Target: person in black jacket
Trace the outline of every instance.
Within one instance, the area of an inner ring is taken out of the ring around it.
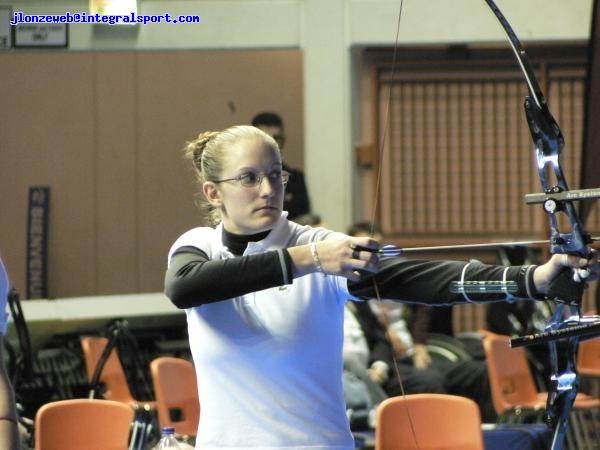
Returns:
[[[282,168],[290,174],[289,180],[286,185],[283,209],[288,212],[288,219],[292,220],[299,216],[310,212],[310,202],[303,172],[297,169],[287,166],[284,161]],[[256,127],[262,130],[274,138],[283,154],[285,142],[285,137],[283,121],[278,114],[271,112],[263,112],[256,115],[252,120],[251,124]]]

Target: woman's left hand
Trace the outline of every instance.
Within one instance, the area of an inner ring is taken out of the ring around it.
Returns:
[[[534,274],[534,283],[538,292],[544,294],[548,293],[552,285],[557,283],[566,284],[569,280],[576,283],[585,283],[597,279],[600,271],[599,253],[594,249],[588,258],[584,258],[577,255],[559,254],[554,254],[549,261],[537,268]]]

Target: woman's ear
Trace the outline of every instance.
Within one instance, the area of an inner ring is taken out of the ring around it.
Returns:
[[[221,194],[215,183],[210,181],[208,181],[203,183],[202,188],[204,194],[207,200],[212,206],[217,208],[222,206]]]

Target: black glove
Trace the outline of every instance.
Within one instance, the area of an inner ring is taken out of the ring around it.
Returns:
[[[551,281],[546,295],[546,299],[557,302],[565,303],[572,306],[580,306],[582,301],[583,291],[585,287],[585,282],[578,282],[573,279],[573,269],[564,266],[557,276]]]

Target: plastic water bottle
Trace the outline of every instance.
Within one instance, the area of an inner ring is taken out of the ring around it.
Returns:
[[[162,427],[161,438],[157,446],[157,450],[169,450],[180,449],[179,444],[175,437],[175,431],[173,427]]]

